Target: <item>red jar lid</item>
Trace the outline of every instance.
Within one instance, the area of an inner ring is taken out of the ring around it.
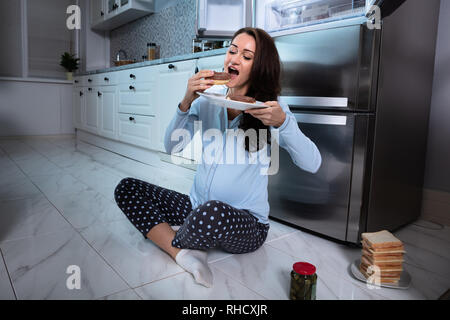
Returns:
[[[316,267],[313,265],[309,263],[305,262],[296,262],[298,263],[294,263],[293,268],[294,271],[299,274],[304,275],[311,275],[315,274],[316,270]]]

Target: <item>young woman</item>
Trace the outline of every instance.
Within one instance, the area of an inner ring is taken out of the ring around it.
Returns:
[[[222,161],[202,161],[198,166],[194,182],[189,195],[183,194],[132,178],[123,179],[115,190],[115,199],[121,209],[140,232],[166,252],[183,268],[192,274],[197,282],[208,287],[212,286],[213,276],[208,266],[206,249],[217,247],[232,253],[247,253],[258,249],[264,242],[269,231],[268,176],[262,173],[263,163],[230,163]],[[177,129],[184,129],[194,136],[194,121],[201,121],[203,131],[214,128],[223,133],[235,129],[255,129],[260,143],[250,145],[250,138],[236,147],[245,149],[244,154],[247,159],[260,152],[266,152],[271,130],[278,130],[279,145],[288,151],[295,165],[314,174],[321,166],[321,156],[315,144],[301,132],[293,115],[287,105],[282,105],[277,101],[280,91],[280,62],[277,50],[272,38],[263,29],[243,28],[235,33],[224,62],[224,71],[231,75],[231,81],[225,86],[213,86],[213,81],[205,79],[213,75],[213,71],[203,69],[189,79],[185,96],[178,106],[176,113],[166,131],[165,144],[167,152],[179,152],[184,146],[177,141],[172,141],[172,133]],[[253,109],[245,111],[221,108],[210,103],[207,99],[195,93],[207,90],[230,95],[247,95],[265,103],[269,108]],[[227,153],[228,138],[222,146],[222,157]],[[203,137],[203,150],[212,142]],[[260,129],[266,129],[269,135],[262,135]],[[176,233],[170,226],[181,226]]]

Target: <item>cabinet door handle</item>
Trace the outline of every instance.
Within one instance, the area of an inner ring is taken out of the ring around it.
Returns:
[[[88,91],[92,91],[92,88],[88,88]]]
[[[135,87],[130,85],[129,88],[131,90],[135,90]]]
[[[102,94],[99,90],[98,92],[98,96],[99,98]]]
[[[168,67],[170,69],[174,69],[175,67],[175,65],[171,64],[169,64]]]
[[[105,81],[109,81],[109,78],[107,77],[104,78]]]
[[[134,121],[135,119],[135,118],[130,116],[129,119],[130,121]]]
[[[81,90],[79,94],[81,96],[83,96],[83,92]]]
[[[92,82],[92,79],[88,79],[88,82]]]
[[[104,16],[104,12],[102,10],[100,13],[101,16]]]
[[[80,82],[78,80],[74,80],[75,84],[76,83]]]
[[[135,79],[136,79],[136,76],[134,74],[130,74],[130,78]]]

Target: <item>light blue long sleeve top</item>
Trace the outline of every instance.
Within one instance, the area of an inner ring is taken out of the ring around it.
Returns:
[[[261,172],[267,172],[269,165],[266,161],[255,161],[255,157],[263,152],[270,157],[270,144],[257,152],[249,152],[244,150],[244,144],[240,147],[246,163],[238,159],[238,151],[231,152],[230,142],[238,143],[237,137],[227,139],[227,131],[236,130],[242,117],[242,113],[231,121],[228,120],[227,109],[214,105],[207,99],[201,96],[194,101],[188,111],[184,112],[177,108],[176,113],[166,129],[164,141],[166,151],[170,154],[182,151],[189,141],[181,138],[173,139],[171,134],[177,129],[186,129],[192,139],[195,133],[194,129],[200,126],[194,126],[194,121],[201,121],[202,137],[202,152],[204,159],[198,164],[194,182],[189,195],[193,209],[210,200],[219,200],[239,209],[247,210],[257,218],[260,223],[267,224],[270,208],[268,200],[268,175]],[[307,137],[301,131],[294,116],[287,105],[279,102],[286,115],[286,119],[280,127],[270,127],[271,133],[279,145],[288,152],[292,160],[299,168],[312,173],[318,172],[322,159],[319,151],[315,144]],[[216,152],[204,152],[215,139],[205,134],[209,129],[215,129],[222,133],[222,144],[216,144]],[[226,94],[227,86],[213,86],[205,92]],[[227,153],[235,156],[227,158]],[[231,163],[227,159],[235,159]],[[208,158],[207,154],[212,154]]]

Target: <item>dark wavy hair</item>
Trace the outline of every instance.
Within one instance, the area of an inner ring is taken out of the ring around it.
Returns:
[[[253,37],[256,43],[256,50],[252,67],[249,78],[249,87],[246,95],[262,102],[271,101],[276,101],[281,91],[280,80],[281,65],[278,51],[271,36],[261,29],[247,27],[239,30],[233,35],[232,41],[240,34],[245,33]],[[238,127],[243,130],[254,129],[257,135],[257,141],[256,151],[262,149],[266,144],[270,144],[271,136],[269,126],[264,125],[260,120],[247,113],[243,113],[243,116]],[[267,139],[262,140],[260,145],[260,138],[259,129],[267,129]],[[249,139],[246,135],[245,140],[245,150],[250,151]]]

